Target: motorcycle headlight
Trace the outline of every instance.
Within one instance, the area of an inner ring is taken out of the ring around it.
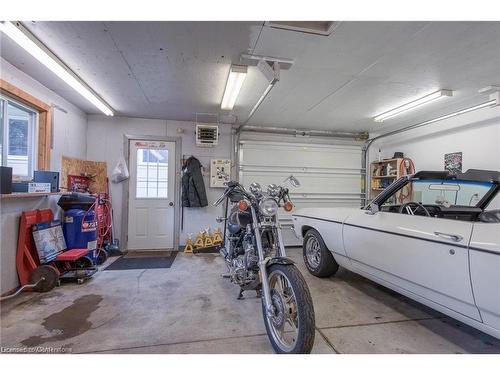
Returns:
[[[266,216],[271,217],[276,215],[278,211],[278,206],[277,202],[273,199],[272,198],[268,198],[263,200],[262,200],[259,205],[259,209],[262,214]]]

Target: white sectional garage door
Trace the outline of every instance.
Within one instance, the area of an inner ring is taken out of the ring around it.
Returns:
[[[282,184],[285,179],[292,174],[299,179],[301,186],[297,188],[290,188],[290,195],[297,209],[308,207],[361,207],[362,193],[361,144],[356,142],[336,141],[329,140],[318,143],[309,138],[304,142],[283,137],[282,141],[261,139],[254,136],[250,139],[241,136],[239,153],[239,180],[246,188],[254,181],[260,183],[264,190],[271,183]],[[285,228],[284,234],[286,245],[300,244],[291,231],[291,214],[280,211],[280,220]]]

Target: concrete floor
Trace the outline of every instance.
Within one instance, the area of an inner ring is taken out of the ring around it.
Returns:
[[[62,347],[74,353],[273,353],[264,329],[260,302],[252,292],[248,293],[248,298],[241,301],[236,300],[238,288],[219,276],[225,269],[222,259],[214,254],[187,255],[180,253],[170,269],[111,271],[101,271],[84,285],[66,284],[46,294],[27,293],[1,304],[1,321],[0,342],[2,347]],[[500,341],[352,273],[341,269],[336,276],[328,279],[318,279],[308,274],[304,267],[299,248],[288,249],[289,255],[295,260],[306,278],[312,294],[316,316],[316,338],[313,353],[500,353]]]

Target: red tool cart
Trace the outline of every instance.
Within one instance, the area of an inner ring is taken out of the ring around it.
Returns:
[[[38,255],[32,235],[32,229],[33,225],[45,222],[53,221],[54,217],[52,210],[48,209],[23,212],[20,220],[18,244],[16,258],[16,265],[21,287],[16,293],[27,287],[31,288],[36,291],[45,292],[50,290],[59,284],[60,280],[75,280],[80,283],[89,278],[98,270],[87,256],[88,249],[72,249],[62,252],[53,260],[46,264],[41,264]]]

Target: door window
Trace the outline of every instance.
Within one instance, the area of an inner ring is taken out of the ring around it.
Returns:
[[[138,148],[137,149],[136,194],[136,198],[168,198],[168,150],[164,149]]]

